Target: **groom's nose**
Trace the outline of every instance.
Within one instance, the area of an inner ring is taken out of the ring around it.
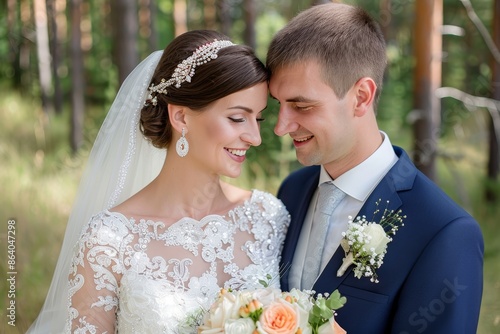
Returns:
[[[290,111],[288,106],[284,105],[281,105],[279,110],[278,119],[274,129],[275,134],[279,136],[283,136],[288,133],[296,131],[299,127],[297,123],[294,121],[292,112]]]

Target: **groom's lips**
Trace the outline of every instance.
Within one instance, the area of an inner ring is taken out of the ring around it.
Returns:
[[[298,147],[304,145],[310,141],[315,136],[306,136],[308,137],[293,138],[293,142],[295,147]]]

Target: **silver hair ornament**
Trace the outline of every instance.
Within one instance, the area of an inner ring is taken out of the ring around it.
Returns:
[[[191,56],[179,63],[175,69],[174,72],[169,80],[162,78],[160,83],[157,85],[152,84],[148,89],[149,93],[148,97],[146,101],[147,106],[150,102],[153,106],[157,106],[157,94],[163,94],[167,95],[167,91],[166,88],[173,85],[177,88],[180,88],[182,83],[187,82],[191,82],[192,77],[194,76],[196,67],[215,59],[218,57],[217,53],[220,49],[234,45],[231,41],[226,40],[220,41],[216,39],[213,42],[205,44],[196,49]]]

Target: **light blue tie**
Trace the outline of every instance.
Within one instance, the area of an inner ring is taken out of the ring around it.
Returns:
[[[313,218],[312,227],[308,242],[307,252],[306,255],[302,274],[301,287],[303,289],[311,289],[315,281],[319,275],[323,251],[325,244],[329,223],[330,216],[337,206],[345,196],[345,193],[340,190],[331,182],[324,182],[319,187],[319,193]]]

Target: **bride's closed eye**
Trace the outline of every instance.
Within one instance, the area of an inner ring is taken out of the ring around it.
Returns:
[[[236,123],[241,123],[246,121],[246,119],[244,118],[229,117],[227,118]]]
[[[233,122],[237,123],[241,123],[246,121],[246,119],[244,118],[228,117],[228,119],[229,119]],[[261,122],[265,121],[265,118],[261,117],[257,117],[259,118],[256,118],[257,122]]]

